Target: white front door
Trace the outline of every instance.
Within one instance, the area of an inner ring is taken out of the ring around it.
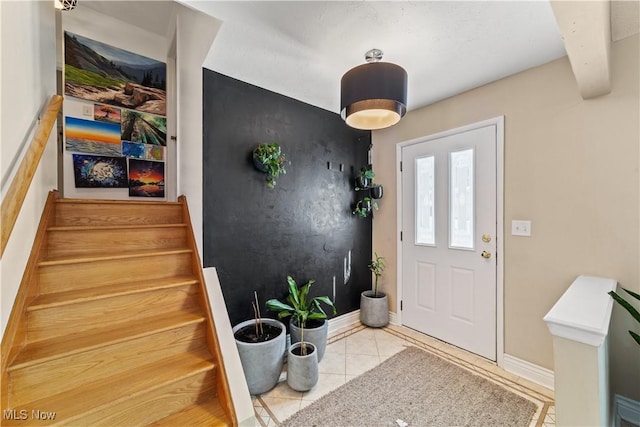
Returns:
[[[402,222],[402,324],[492,360],[496,360],[496,309],[497,281],[496,272],[497,192],[496,153],[497,135],[496,124],[427,139],[401,148]]]

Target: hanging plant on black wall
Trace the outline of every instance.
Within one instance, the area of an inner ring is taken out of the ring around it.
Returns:
[[[275,178],[282,174],[287,174],[284,166],[285,160],[285,156],[281,151],[279,144],[274,142],[275,143],[260,143],[253,151],[253,161],[257,170],[266,174],[267,187],[274,188],[276,184]]]
[[[372,213],[372,209],[378,209],[378,203],[373,200],[369,197],[365,197],[358,201],[353,212],[353,214],[358,216],[362,218],[366,218],[368,216]]]
[[[356,177],[356,190],[361,190],[369,188],[369,187],[373,181],[375,174],[371,168],[371,164],[366,167],[362,167],[358,173]]]

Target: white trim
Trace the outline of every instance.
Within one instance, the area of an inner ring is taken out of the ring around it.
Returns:
[[[255,413],[249,392],[229,318],[217,273],[215,267],[203,268],[207,294],[211,307],[211,311],[221,351],[228,380],[230,393],[239,426],[257,425],[255,417]]]
[[[389,314],[389,323],[393,325],[400,326],[401,326],[401,323],[399,321],[399,316],[395,313],[390,311]]]
[[[328,320],[328,334],[331,335],[337,332],[342,329],[351,328],[360,324],[360,309],[332,318]]]
[[[397,215],[396,219],[397,259],[396,263],[397,277],[397,295],[396,320],[397,324],[402,325],[402,312],[400,308],[402,297],[402,243],[399,238],[402,230],[402,178],[400,168],[400,163],[402,159],[402,148],[419,143],[441,138],[455,134],[493,125],[496,127],[496,218],[497,223],[496,238],[497,245],[496,262],[496,362],[498,366],[505,368],[504,339],[504,226],[504,115],[493,118],[441,132],[396,144],[396,191]]]
[[[622,420],[636,425],[640,425],[640,402],[638,402],[620,395],[616,394],[614,398],[614,407],[613,409],[614,419],[613,423],[614,427],[620,427]]]
[[[607,295],[609,291],[615,291],[618,282],[614,279],[579,275],[544,317],[543,319],[552,335],[599,348],[604,342],[609,332],[609,327],[614,301]]]
[[[401,169],[402,153],[402,149],[405,143],[396,144],[396,217],[396,233],[397,249],[396,270],[397,274],[396,285],[396,305],[397,321],[399,325],[402,325],[402,311],[401,307],[403,295],[402,292],[402,282],[403,284],[402,267],[403,263],[402,244],[400,237],[402,230],[402,174]]]
[[[551,390],[554,390],[554,372],[546,368],[541,367],[532,363],[508,354],[504,354],[503,359],[503,368],[507,371],[538,384]]]
[[[361,325],[360,318],[360,309],[353,311],[328,320],[328,334],[333,335],[342,331],[348,329]],[[397,314],[390,311],[389,314],[389,323],[395,325],[400,326]]]
[[[497,226],[496,234],[497,252],[496,256],[497,260],[496,271],[496,362],[499,367],[504,367],[504,263],[505,256],[504,253],[504,116],[499,116],[494,119],[496,127],[496,192],[497,198],[496,215]]]

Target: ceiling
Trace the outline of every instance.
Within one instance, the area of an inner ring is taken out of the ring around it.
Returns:
[[[339,113],[339,92],[341,76],[351,68],[364,63],[364,53],[373,47],[384,51],[384,60],[395,63],[405,68],[409,76],[408,109],[415,109],[567,55],[549,1],[298,1],[225,1],[179,0],[180,2],[220,20],[222,24],[204,64],[208,68],[226,75],[334,112]],[[122,2],[80,0],[79,7],[84,5],[160,34],[168,28],[175,3],[160,1],[127,2],[127,14],[121,14]],[[613,40],[638,33],[638,1],[614,1],[611,10]]]

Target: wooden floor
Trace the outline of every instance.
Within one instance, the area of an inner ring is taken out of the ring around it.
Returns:
[[[24,303],[10,319],[13,342],[3,342],[3,348],[10,356],[3,367],[2,426],[44,425],[123,426],[220,426],[236,424],[202,278],[201,269],[184,200],[175,203],[91,201],[54,198],[54,206],[45,212],[32,257],[32,271],[24,273],[29,279],[20,289]]]

